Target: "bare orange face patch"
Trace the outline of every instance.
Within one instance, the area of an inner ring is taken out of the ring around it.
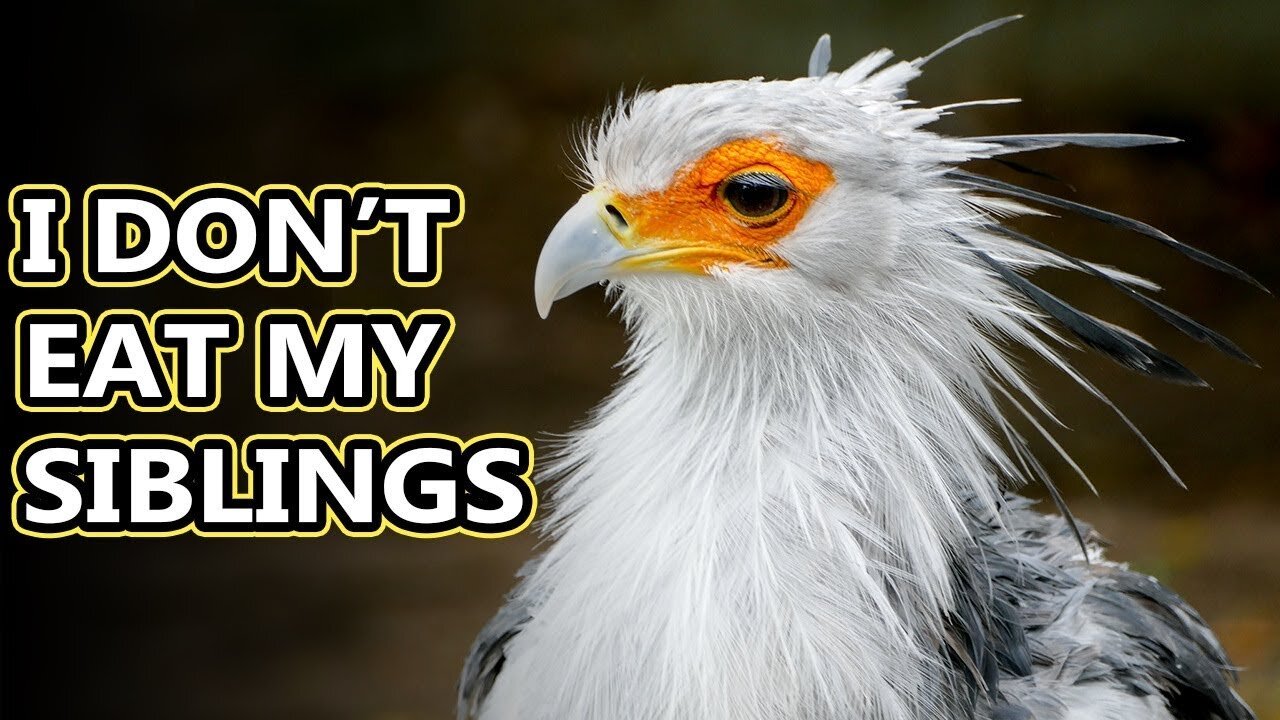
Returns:
[[[738,139],[716,148],[678,172],[669,188],[639,195],[615,195],[610,201],[621,217],[615,220],[627,231],[618,233],[618,240],[625,245],[655,250],[625,262],[637,267],[655,265],[703,273],[712,267],[740,263],[763,267],[776,267],[786,265],[771,249],[775,243],[793,231],[814,201],[834,183],[834,174],[825,164],[792,154],[770,139]]]

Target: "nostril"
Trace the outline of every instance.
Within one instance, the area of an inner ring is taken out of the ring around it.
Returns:
[[[604,210],[618,227],[620,229],[624,230],[628,228],[628,223],[626,219],[619,209],[615,205],[611,204],[606,204]]]

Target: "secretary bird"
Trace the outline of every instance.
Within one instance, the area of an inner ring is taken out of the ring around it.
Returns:
[[[554,300],[604,281],[630,335],[620,384],[564,444],[549,473],[558,478],[545,550],[522,570],[518,586],[475,642],[460,682],[457,717],[490,720],[895,720],[950,718],[1069,720],[1245,720],[1253,714],[1233,689],[1233,668],[1201,616],[1157,580],[1105,559],[1094,532],[1074,519],[1009,415],[1057,445],[1042,419],[1050,416],[1008,351],[1017,345],[1043,358],[1117,413],[1121,412],[1059,353],[1073,339],[1142,373],[1180,383],[1203,384],[1189,369],[1135,334],[1076,309],[1027,278],[1037,268],[1088,273],[1190,336],[1238,359],[1252,362],[1233,342],[1151,297],[1155,284],[1114,268],[1081,260],[1004,224],[1011,216],[1069,212],[1148,238],[1205,265],[1257,284],[1247,274],[1142,222],[962,169],[970,161],[1068,145],[1117,148],[1173,142],[1173,138],[1125,134],[1068,134],[949,137],[926,128],[963,103],[921,108],[906,97],[906,86],[939,53],[1012,17],[976,28],[924,58],[891,63],[887,49],[872,53],[842,72],[830,72],[830,39],[820,38],[805,78],[680,85],[627,98],[583,134],[579,158],[587,191],[553,228],[534,276],[537,309],[545,318]],[[1042,514],[1009,489],[1036,478],[1048,488],[1059,514]]]

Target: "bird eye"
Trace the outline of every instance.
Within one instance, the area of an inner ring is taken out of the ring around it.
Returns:
[[[728,177],[720,185],[719,194],[723,202],[744,220],[755,226],[779,219],[791,205],[794,191],[786,179],[772,172],[758,171],[746,171]]]

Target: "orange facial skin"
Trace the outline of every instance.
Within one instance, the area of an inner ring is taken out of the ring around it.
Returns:
[[[669,188],[635,196],[615,195],[611,200],[630,226],[617,239],[626,246],[654,250],[622,262],[633,268],[657,266],[704,274],[714,267],[740,263],[756,267],[784,267],[786,263],[771,250],[776,242],[793,231],[813,202],[834,183],[834,175],[827,165],[790,153],[771,139],[750,138],[731,141],[716,148],[677,172]],[[744,173],[766,173],[781,178],[792,189],[784,206],[766,218],[746,217],[725,200],[721,188],[726,179]]]

